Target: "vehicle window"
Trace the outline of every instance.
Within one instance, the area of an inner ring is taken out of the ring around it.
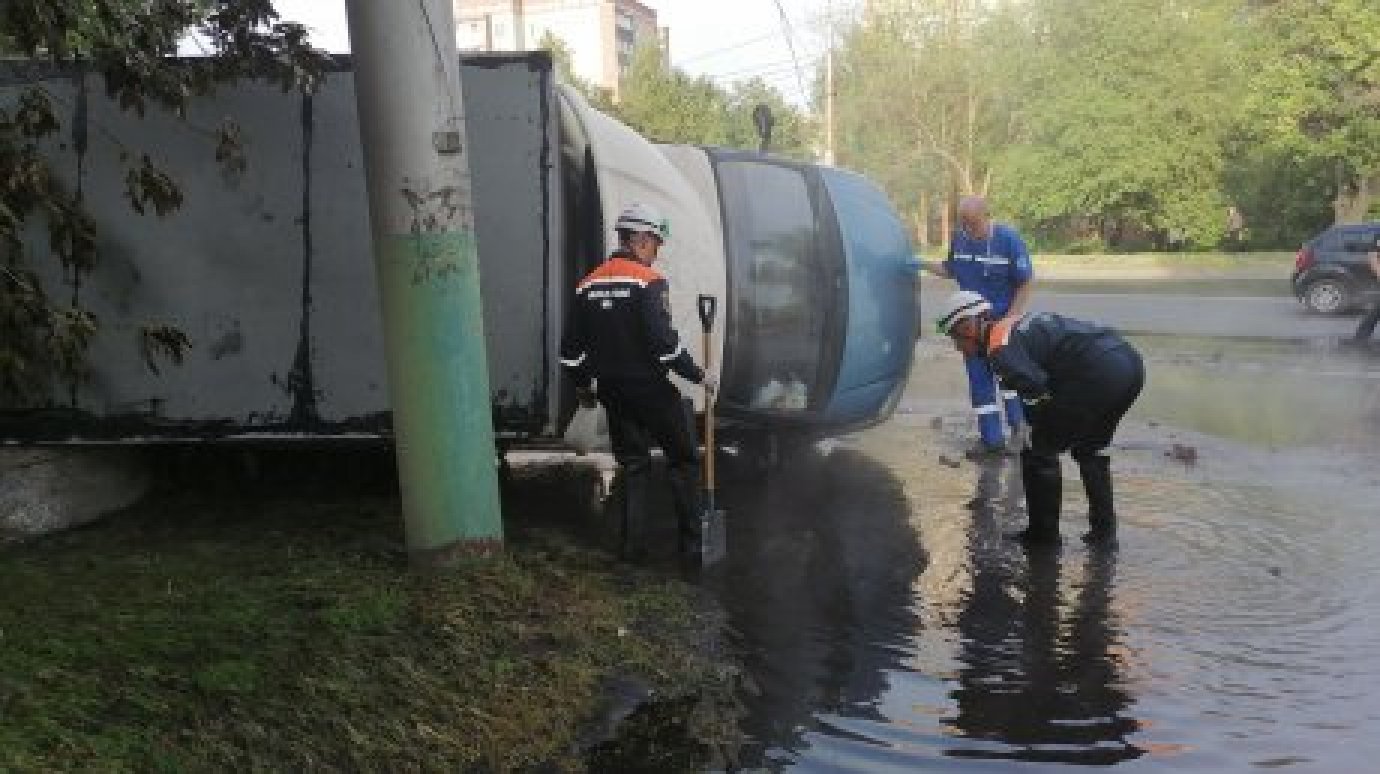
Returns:
[[[1338,229],[1332,229],[1325,232],[1317,238],[1316,249],[1320,251],[1338,251],[1343,249],[1343,242],[1345,231]]]
[[[733,161],[720,164],[719,171],[726,212],[725,224],[733,276],[735,365],[723,388],[724,398],[737,405],[759,409],[805,411],[809,406],[818,381],[826,316],[818,311],[827,300],[827,281],[818,256],[816,221],[805,177],[795,169],[769,164]]]
[[[1366,229],[1347,229],[1342,232],[1342,248],[1345,252],[1354,253],[1368,253],[1374,246],[1374,235]]]

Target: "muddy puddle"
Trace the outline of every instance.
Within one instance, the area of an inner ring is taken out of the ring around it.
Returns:
[[[730,480],[723,495],[731,518],[730,559],[710,584],[728,608],[753,682],[746,768],[815,771],[1003,771],[1080,764],[1177,771],[1368,771],[1380,749],[1373,731],[1380,723],[1380,552],[1380,357],[1302,345],[1143,338],[1152,377],[1114,452],[1122,526],[1119,550],[1090,550],[1081,543],[1085,506],[1073,466],[1066,468],[1062,549],[1029,555],[1001,537],[1023,523],[1015,461],[975,465],[960,457],[969,433],[959,362],[945,347],[922,342],[911,387],[893,421],[797,460],[765,481]]]

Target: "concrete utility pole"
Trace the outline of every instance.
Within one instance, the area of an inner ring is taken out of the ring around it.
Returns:
[[[464,556],[489,555],[502,549],[502,531],[469,171],[452,0],[408,0],[401,2],[346,0],[385,336],[390,391],[408,549],[417,564],[445,566]]]

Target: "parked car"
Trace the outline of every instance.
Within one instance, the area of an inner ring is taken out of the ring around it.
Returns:
[[[1332,226],[1307,243],[1297,252],[1295,269],[1292,275],[1292,288],[1295,296],[1312,312],[1322,314],[1341,314],[1380,299],[1380,282],[1369,267],[1368,254],[1375,249],[1380,238],[1380,223]]]

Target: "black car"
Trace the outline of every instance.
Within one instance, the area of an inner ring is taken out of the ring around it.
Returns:
[[[1293,293],[1310,311],[1322,314],[1340,314],[1380,299],[1380,283],[1369,265],[1368,255],[1380,245],[1380,223],[1333,226],[1306,243],[1297,253],[1295,269],[1292,276]]]

